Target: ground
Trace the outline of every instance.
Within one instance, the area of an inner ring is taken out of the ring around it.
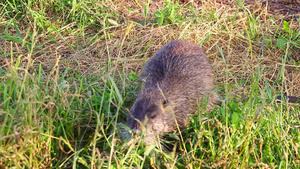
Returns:
[[[210,168],[294,168],[299,166],[299,148],[300,144],[299,127],[299,104],[275,101],[277,95],[300,96],[300,59],[299,2],[294,0],[260,1],[247,0],[243,3],[239,1],[190,1],[186,0],[174,1],[164,0],[142,1],[120,0],[92,1],[88,0],[76,1],[8,1],[0,6],[0,168],[67,168],[74,167],[99,168],[103,167],[114,168],[195,168],[199,167]],[[175,39],[187,40],[196,43],[206,51],[214,70],[216,90],[220,97],[226,99],[221,106],[215,108],[214,112],[203,114],[200,109],[197,117],[191,117],[191,123],[187,127],[185,136],[176,144],[178,148],[168,154],[159,148],[144,146],[142,141],[138,139],[127,141],[122,139],[119,129],[125,126],[127,113],[137,94],[137,78],[144,64],[164,45]]]

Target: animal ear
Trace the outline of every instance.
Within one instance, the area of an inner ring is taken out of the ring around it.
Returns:
[[[165,99],[162,104],[163,104],[164,107],[166,107],[169,103],[170,102],[166,99]]]

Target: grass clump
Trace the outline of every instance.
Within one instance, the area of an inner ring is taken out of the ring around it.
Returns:
[[[88,0],[78,1],[21,1],[0,2],[0,164],[1,168],[152,168],[294,168],[299,166],[299,149],[300,145],[299,124],[299,105],[276,101],[276,95],[287,95],[300,96],[299,45],[299,26],[293,21],[269,14],[267,7],[247,6],[241,2],[226,5],[207,1],[198,2],[152,1],[92,1]],[[174,39],[181,39],[195,42],[205,49],[214,68],[218,93],[226,99],[220,107],[216,107],[212,113],[203,112],[200,104],[197,115],[190,118],[191,122],[183,132],[183,139],[170,144],[170,152],[163,151],[162,147],[146,146],[140,138],[123,141],[121,128],[125,125],[127,112],[134,101],[137,93],[137,78],[142,66],[160,47]]]

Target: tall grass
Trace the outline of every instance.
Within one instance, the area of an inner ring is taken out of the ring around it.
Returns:
[[[24,1],[9,1],[0,4],[0,143],[0,168],[169,168],[296,168],[300,165],[299,156],[300,137],[299,132],[299,105],[276,101],[276,95],[298,95],[300,91],[299,52],[299,28],[295,28],[291,22],[261,15],[267,15],[266,9],[261,9],[262,13],[258,15],[240,2],[234,7],[219,7],[217,3],[203,1],[200,8],[191,2],[184,5],[174,1],[158,1],[157,8],[149,1],[134,1],[130,2],[112,1]],[[161,146],[145,145],[138,136],[128,140],[124,139],[121,128],[125,126],[127,112],[134,100],[137,93],[137,77],[143,64],[164,44],[173,39],[179,38],[193,41],[206,49],[215,71],[217,92],[226,98],[220,106],[216,106],[212,113],[204,112],[201,104],[196,115],[190,118],[190,123],[182,133],[183,138],[170,144],[170,151],[165,151]]]

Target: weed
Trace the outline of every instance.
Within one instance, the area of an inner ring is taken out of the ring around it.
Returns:
[[[299,126],[299,106],[284,101],[276,102],[276,95],[292,95],[299,96],[300,88],[299,57],[299,27],[295,27],[292,21],[286,21],[277,16],[270,16],[265,8],[257,8],[253,10],[239,1],[233,6],[207,1],[190,1],[185,4],[175,1],[110,1],[88,0],[38,1],[10,0],[5,3],[0,3],[0,168],[151,168],[295,168],[299,166],[299,149],[300,145]],[[211,113],[205,112],[205,104],[199,104],[199,109],[195,116],[191,116],[187,127],[181,134],[173,133],[165,136],[172,140],[161,139],[159,145],[145,145],[142,140],[143,134],[134,136],[129,140],[122,138],[129,109],[138,93],[137,80],[143,64],[163,45],[177,38],[195,42],[205,49],[215,71],[217,92],[225,98],[221,106],[216,106]]]

